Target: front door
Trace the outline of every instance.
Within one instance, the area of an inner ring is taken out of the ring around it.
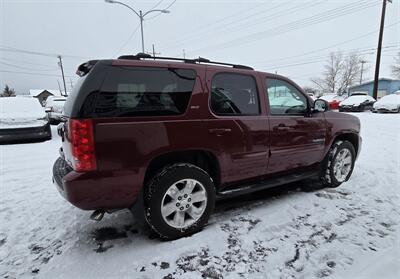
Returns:
[[[265,79],[267,100],[269,107],[271,133],[270,158],[268,168],[269,174],[310,166],[321,161],[324,153],[325,139],[326,131],[324,113],[309,113],[309,105],[308,97],[304,94],[293,84],[285,80],[270,78]]]

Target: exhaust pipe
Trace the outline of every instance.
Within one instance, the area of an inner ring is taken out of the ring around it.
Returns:
[[[97,221],[101,221],[104,216],[105,212],[104,210],[96,210],[91,214],[90,219]]]

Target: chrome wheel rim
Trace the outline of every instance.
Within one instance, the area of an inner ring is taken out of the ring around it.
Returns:
[[[342,182],[345,181],[351,170],[352,166],[352,155],[349,149],[345,148],[341,150],[340,150],[336,157],[334,162],[333,169],[334,176],[338,182]]]
[[[177,229],[183,229],[189,227],[200,219],[206,209],[207,203],[207,193],[205,187],[198,181],[194,179],[183,179],[170,186],[163,197],[161,204],[161,214],[165,222],[170,226]]]

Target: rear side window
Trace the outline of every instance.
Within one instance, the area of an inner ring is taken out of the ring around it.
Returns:
[[[259,104],[257,88],[255,79],[252,76],[248,75],[225,73],[221,73],[216,75],[215,75],[212,81],[211,96],[211,108],[214,113],[218,115],[255,115],[259,114]]]
[[[196,75],[195,70],[185,69],[163,68],[133,67],[112,67],[104,81],[99,92],[95,92],[89,95],[83,107],[83,114],[92,117],[121,117],[144,116],[177,115],[183,114],[186,110],[195,83]]]

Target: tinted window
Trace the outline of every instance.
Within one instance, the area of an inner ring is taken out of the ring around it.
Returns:
[[[195,71],[186,69],[130,67],[112,67],[112,69],[107,75],[102,85],[100,92],[95,92],[88,96],[83,108],[84,114],[93,117],[119,117],[142,116],[177,115],[184,113],[187,107],[195,81],[196,75]]]
[[[259,105],[258,94],[255,80],[252,76],[235,74],[222,73],[224,74],[218,74],[212,79],[211,102],[211,107],[213,112],[219,115],[252,115],[259,114]]]
[[[266,79],[267,96],[269,101],[270,111],[271,115],[294,114],[302,114],[306,113],[307,109],[307,98],[292,85],[284,81],[276,79]]]

